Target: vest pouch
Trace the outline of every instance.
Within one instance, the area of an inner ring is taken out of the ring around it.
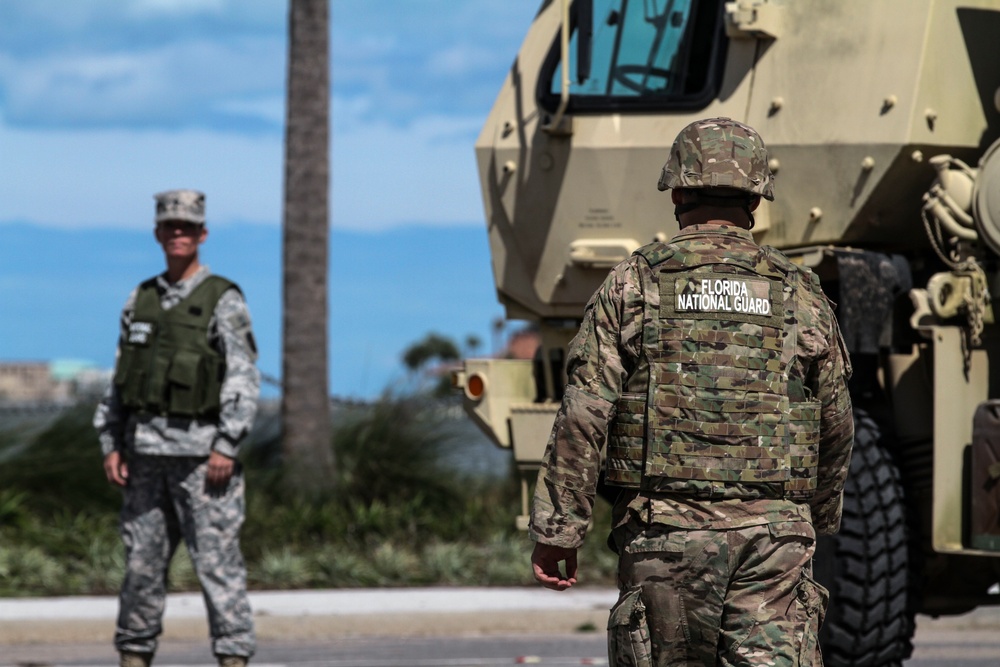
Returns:
[[[1000,400],[990,400],[980,404],[974,412],[971,459],[971,500],[970,541],[973,548],[1000,552]]]
[[[119,399],[124,407],[131,409],[139,408],[142,403],[142,394],[146,379],[146,373],[140,368],[132,369],[136,364],[136,353],[128,347],[122,347],[115,371],[113,381],[119,395]]]
[[[808,499],[815,494],[818,478],[820,421],[821,404],[816,401],[792,403],[789,410],[789,430],[790,434],[789,453],[790,479],[784,483],[784,497],[792,499]]]
[[[610,484],[632,488],[640,488],[644,458],[646,395],[637,393],[624,393],[616,405],[616,415],[609,432],[605,470],[605,481]]]
[[[194,417],[198,411],[202,386],[200,369],[202,358],[200,354],[190,351],[182,350],[175,353],[171,360],[167,373],[168,413],[172,415],[187,417]]]
[[[201,389],[199,416],[213,416],[218,414],[221,406],[221,390],[227,367],[224,359],[216,359],[212,357],[202,357],[201,374]]]

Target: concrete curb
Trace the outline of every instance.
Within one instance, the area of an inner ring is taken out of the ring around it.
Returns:
[[[517,634],[563,634],[605,631],[609,610],[618,597],[615,588],[575,588],[561,593],[538,588],[478,588],[422,588],[283,591],[257,591],[249,593],[258,635],[261,640],[327,639],[337,637],[397,637]],[[0,599],[0,645],[37,644],[68,644],[76,642],[111,642],[118,608],[117,597],[83,597]],[[208,634],[204,601],[199,593],[185,593],[168,595],[163,639],[185,641],[202,641]],[[937,618],[917,617],[917,631],[921,634],[955,631],[1000,633],[1000,607],[982,607],[965,615]]]
[[[390,613],[452,613],[527,610],[608,610],[617,598],[617,590],[609,588],[575,588],[561,593],[538,588],[434,588],[309,590],[303,591],[250,591],[250,599],[255,615],[268,616],[329,616]],[[52,598],[14,598],[0,599],[0,622],[26,620],[63,620],[116,619],[118,607],[117,597],[108,596],[94,597],[81,596]],[[203,617],[206,612],[202,596],[197,593],[182,593],[168,595],[165,619]]]
[[[250,592],[258,637],[280,639],[331,637],[473,635],[513,633],[542,634],[577,632],[581,629],[603,631],[606,626],[608,611],[618,597],[615,588],[577,588],[559,593],[539,588],[481,588],[354,589]],[[117,597],[100,597],[0,599],[0,645],[94,641],[111,641],[118,609]],[[206,610],[200,593],[169,594],[164,619],[164,639],[199,640],[207,636]]]

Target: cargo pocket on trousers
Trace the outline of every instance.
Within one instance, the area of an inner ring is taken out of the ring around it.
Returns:
[[[827,589],[804,573],[796,588],[796,600],[800,610],[800,617],[803,624],[802,639],[799,657],[799,666],[804,667],[822,667],[823,663],[820,655],[821,651],[818,638],[829,602],[829,593]]]
[[[608,640],[609,664],[619,667],[651,667],[651,648],[649,632],[645,611],[645,606],[641,598],[641,587],[636,587],[623,594],[611,610],[608,623]]]

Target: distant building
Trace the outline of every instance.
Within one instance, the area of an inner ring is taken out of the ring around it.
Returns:
[[[55,383],[52,378],[47,362],[0,362],[0,401],[7,403],[25,403],[54,402],[60,399],[65,400],[65,396],[60,396]]]
[[[527,328],[515,332],[510,335],[506,349],[499,355],[503,358],[516,359],[533,359],[541,343],[541,338],[537,329],[533,328]]]
[[[80,399],[94,397],[102,392],[111,378],[111,371],[99,368],[90,362],[75,360],[57,360],[52,362],[36,361],[0,361],[0,405],[9,406],[50,405],[68,404]]]
[[[76,399],[95,397],[101,396],[112,379],[113,371],[109,369],[100,368],[91,362],[83,360],[71,359],[58,359],[50,362],[50,372],[56,383],[68,385],[71,398]]]

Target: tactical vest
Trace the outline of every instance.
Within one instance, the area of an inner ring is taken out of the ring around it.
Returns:
[[[240,289],[233,283],[219,276],[208,276],[187,298],[168,310],[162,309],[155,277],[142,283],[137,292],[133,317],[125,339],[122,343],[114,379],[123,406],[136,412],[186,418],[212,418],[219,413],[221,388],[226,369],[225,358],[208,344],[208,328],[215,308],[222,294],[230,288]]]
[[[637,251],[650,265],[656,282],[643,288],[657,291],[660,305],[655,309],[646,298],[642,354],[619,402],[609,437],[606,465],[607,483],[654,492],[673,492],[705,498],[808,498],[815,492],[817,479],[820,404],[812,399],[800,380],[789,381],[789,365],[795,354],[797,316],[794,295],[800,287],[800,273],[785,257],[764,246],[754,258],[694,252],[678,245],[653,244]]]

